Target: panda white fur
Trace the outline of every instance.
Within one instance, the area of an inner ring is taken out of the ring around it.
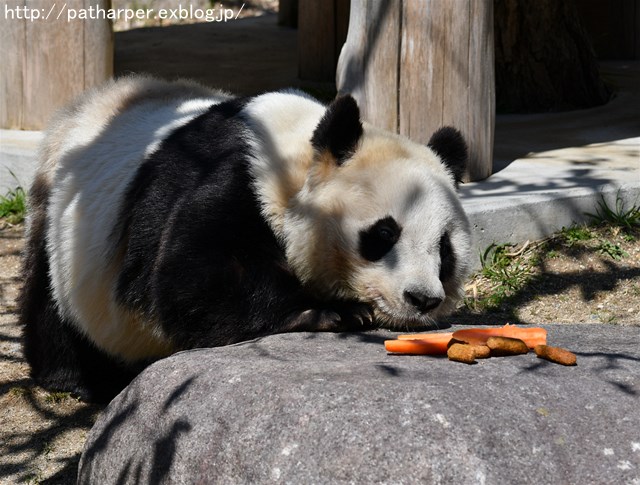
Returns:
[[[35,380],[46,387],[70,391],[88,400],[109,400],[147,363],[182,349],[223,345],[273,333],[306,330],[356,330],[379,325],[401,329],[423,326],[454,307],[469,267],[470,228],[455,191],[466,164],[466,144],[455,128],[439,129],[426,147],[361,122],[357,105],[351,96],[339,97],[327,107],[301,92],[276,92],[240,99],[187,82],[170,83],[146,77],[127,77],[90,91],[56,116],[43,143],[40,167],[31,190],[23,289],[19,313],[24,326],[25,350]]]

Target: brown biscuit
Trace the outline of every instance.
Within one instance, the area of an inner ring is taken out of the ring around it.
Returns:
[[[525,342],[519,339],[506,337],[490,337],[487,341],[487,345],[491,350],[491,356],[506,356],[524,354],[528,353],[529,349]]]
[[[544,345],[538,345],[534,347],[534,351],[538,357],[556,363],[567,366],[572,366],[577,364],[577,360],[576,355],[566,349]]]
[[[467,344],[455,343],[448,348],[447,355],[449,360],[471,364],[475,364],[475,352],[472,346]]]
[[[484,345],[471,345],[474,351],[476,360],[477,359],[481,359],[488,358],[491,356],[491,350],[488,346]]]

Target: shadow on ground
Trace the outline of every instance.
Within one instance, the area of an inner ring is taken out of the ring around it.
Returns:
[[[565,323],[613,323],[640,324],[640,227],[627,232],[613,228],[595,228],[590,229],[590,240],[569,242],[561,236],[556,236],[543,243],[528,256],[513,260],[508,267],[493,269],[501,275],[493,281],[480,273],[474,280],[477,294],[469,291],[463,307],[451,317],[445,318],[445,322],[477,325],[488,324],[536,324],[560,322]],[[547,318],[530,314],[523,315],[523,309],[537,306],[550,307],[556,318]],[[610,310],[597,311],[606,304],[611,306]],[[500,278],[508,284],[499,287]]]
[[[0,387],[0,404],[9,415],[9,422],[3,424],[2,439],[0,446],[0,483],[33,483],[62,484],[75,483],[80,455],[86,434],[93,424],[101,407],[81,403],[65,395],[49,394],[36,387],[30,379],[25,378],[3,383]]]

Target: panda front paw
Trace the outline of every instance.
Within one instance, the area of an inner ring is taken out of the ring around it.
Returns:
[[[368,304],[357,302],[342,302],[334,307],[334,311],[338,313],[343,331],[351,331],[366,330],[374,328],[374,316],[372,307]]]
[[[373,311],[371,307],[363,303],[355,302],[341,302],[328,308],[320,309],[308,309],[290,316],[283,330],[284,332],[302,331],[321,332],[321,331],[332,332],[365,330],[373,328]]]

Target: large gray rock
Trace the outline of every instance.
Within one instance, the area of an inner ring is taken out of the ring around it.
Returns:
[[[184,352],[154,364],[113,401],[90,432],[80,464],[79,482],[92,484],[127,483],[488,483],[640,484],[640,328],[587,325],[561,326],[548,326],[550,343],[570,348],[578,353],[578,366],[566,367],[539,360],[533,354],[485,360],[471,366],[433,357],[387,355],[382,344],[390,333],[344,334],[294,334],[274,336],[228,347]]]

